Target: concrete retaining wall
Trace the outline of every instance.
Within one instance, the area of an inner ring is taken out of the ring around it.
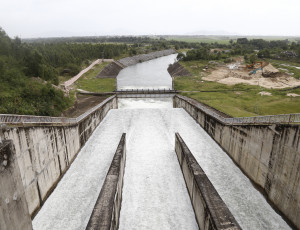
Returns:
[[[118,229],[119,223],[119,219],[121,206],[122,194],[123,181],[126,159],[126,135],[125,132],[122,136],[116,152],[113,159],[105,180],[98,198],[95,205],[91,216],[86,229],[89,230],[113,230]]]
[[[189,76],[191,76],[191,73],[186,69],[178,62],[176,62],[174,63],[169,65],[168,69],[167,69],[169,73],[172,77]]]
[[[223,229],[234,230],[241,229],[240,227],[226,205],[223,201],[202,169],[178,133],[175,133],[175,149],[182,171],[192,203],[194,210],[199,229],[203,230],[208,229]]]
[[[32,230],[31,218],[29,214],[26,200],[20,172],[18,165],[16,161],[16,156],[12,142],[13,141],[5,141],[0,144],[0,230]]]
[[[300,228],[300,125],[277,124],[269,125],[256,124],[236,125],[226,124],[216,117],[208,114],[199,108],[195,100],[178,95],[174,97],[174,107],[184,108],[228,154],[249,178],[262,189],[270,202],[286,217],[298,228]]]
[[[34,216],[36,212],[46,200],[68,168],[75,158],[77,154],[86,142],[94,130],[103,119],[109,110],[117,107],[116,97],[112,96],[104,101],[100,104],[84,114],[77,118],[54,118],[48,117],[18,116],[2,115],[0,122],[7,124],[8,128],[4,130],[0,130],[0,138],[8,140],[12,140],[16,151],[16,156],[21,175],[30,214]]]
[[[161,57],[173,54],[177,53],[176,52],[176,51],[172,49],[168,49],[170,50],[165,50],[152,52],[147,54],[143,54],[137,55],[130,57],[123,58],[117,61],[120,63],[124,66],[126,67],[134,65],[138,63],[147,61]]]
[[[116,77],[121,70],[126,67],[134,65],[138,63],[148,61],[157,58],[173,54],[177,53],[176,52],[176,51],[172,49],[168,49],[170,50],[165,50],[153,52],[146,54],[135,55],[135,56],[123,58],[111,63],[102,70],[97,76],[97,78],[112,78]]]

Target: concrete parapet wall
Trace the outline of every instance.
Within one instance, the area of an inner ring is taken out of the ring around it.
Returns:
[[[221,198],[204,172],[178,133],[175,133],[175,150],[178,158],[191,200],[194,210],[199,229],[203,230],[208,229],[220,229],[224,230],[227,229],[234,230],[241,229],[239,225],[233,216],[224,202]]]
[[[31,219],[29,214],[23,185],[20,172],[16,158],[16,156],[12,141],[3,141],[0,145],[0,230],[32,230],[32,226]]]
[[[174,96],[174,107],[184,108],[205,130],[227,153],[248,177],[261,188],[269,201],[294,225],[300,229],[300,135],[300,125],[278,124],[272,124],[268,125],[260,124],[231,125],[216,117],[199,108],[194,100],[181,96]]]
[[[36,212],[49,196],[59,181],[75,158],[77,154],[86,142],[92,133],[105,116],[110,109],[117,108],[116,96],[112,96],[84,114],[77,118],[56,118],[46,117],[24,116],[1,115],[0,122],[5,123],[8,127],[4,130],[0,131],[0,138],[7,140],[12,140],[16,151],[16,157],[20,171],[30,214],[34,216]]]
[[[119,223],[119,219],[121,206],[123,181],[126,159],[126,136],[125,132],[122,136],[119,144],[113,159],[105,180],[98,198],[95,205],[91,216],[86,229],[89,230],[113,230],[118,229]]]

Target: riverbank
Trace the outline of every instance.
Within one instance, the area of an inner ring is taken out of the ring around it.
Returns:
[[[135,56],[123,58],[119,60],[115,61],[111,63],[100,72],[97,76],[97,78],[116,78],[120,71],[125,68],[136,64],[155,59],[161,57],[170,55],[176,53],[176,51],[172,49],[168,49],[170,50],[165,50],[153,52],[146,54],[135,55]]]

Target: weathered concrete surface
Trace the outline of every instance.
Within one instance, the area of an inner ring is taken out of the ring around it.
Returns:
[[[100,104],[79,117],[75,119],[61,118],[62,122],[51,122],[51,117],[49,122],[34,122],[35,118],[25,117],[31,122],[19,122],[20,118],[16,117],[17,122],[7,123],[10,128],[0,133],[1,139],[12,140],[16,150],[16,157],[20,171],[30,214],[34,216],[36,212],[48,197],[71,164],[79,151],[86,142],[94,130],[103,119],[109,110],[113,108],[117,108],[117,100],[114,95]],[[53,120],[60,120],[59,118]]]
[[[239,225],[233,216],[224,202],[221,198],[212,184],[188,148],[183,140],[177,132],[175,135],[175,149],[185,180],[192,203],[199,228],[200,229],[228,229],[232,230],[237,229],[241,229]]]
[[[124,66],[117,61],[113,61],[102,70],[99,73],[96,77],[99,78],[115,78],[124,67],[125,69],[125,66]]]
[[[126,135],[125,132],[122,136],[116,152],[108,172],[100,193],[87,226],[86,230],[105,230],[118,229],[119,223],[119,219],[121,206],[122,194],[123,181],[124,173],[126,158]]]
[[[191,76],[191,73],[186,69],[178,62],[177,62],[173,63],[174,64],[169,65],[168,69],[167,69],[169,73],[172,77],[185,76]]]
[[[197,107],[197,102],[190,103],[191,99],[181,96],[174,96],[174,106],[185,109],[206,131],[228,154],[250,179],[260,187],[265,193],[268,199],[298,228],[300,228],[300,125],[282,125],[278,124],[270,125],[226,125],[213,116],[209,115]]]
[[[26,200],[20,172],[16,158],[15,150],[11,141],[5,141],[0,144],[0,230],[32,230],[32,226],[31,219],[29,214]]]
[[[135,64],[147,61],[161,57],[173,54],[177,53],[176,52],[176,51],[172,49],[168,49],[170,50],[166,50],[153,52],[146,54],[137,55],[130,57],[123,58],[117,61],[115,61],[111,63],[102,70],[97,76],[97,78],[114,78],[118,75],[121,70],[129,66],[135,65]]]

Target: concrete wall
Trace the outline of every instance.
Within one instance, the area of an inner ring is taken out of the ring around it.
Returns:
[[[282,124],[264,125],[255,124],[239,125],[234,125],[226,124],[216,117],[209,115],[198,107],[196,101],[182,96],[174,96],[174,107],[184,108],[206,131],[227,153],[249,178],[262,189],[270,202],[279,210],[298,228],[300,228],[300,125],[287,125]]]
[[[176,51],[172,49],[168,49],[170,50],[165,50],[152,52],[147,54],[142,54],[124,58],[118,60],[113,62],[108,65],[101,71],[99,73],[96,78],[113,78],[117,77],[117,76],[121,70],[129,66],[130,66],[134,65],[138,63],[148,61],[157,58],[173,54],[177,53],[176,52]]]
[[[167,69],[169,73],[172,77],[187,76],[191,76],[191,73],[186,69],[178,62],[176,62],[174,63],[169,65],[168,69]]]
[[[98,198],[95,205],[91,216],[86,229],[89,230],[114,230],[118,229],[119,224],[119,220],[121,205],[122,195],[123,181],[126,159],[126,135],[125,132],[122,136],[119,144],[113,159],[105,180]]]
[[[31,218],[29,214],[20,172],[18,165],[16,161],[16,156],[13,145],[11,141],[5,141],[0,144],[0,230],[32,230]]]
[[[152,52],[147,54],[143,54],[137,55],[130,57],[123,58],[117,61],[120,63],[124,66],[126,67],[134,65],[138,63],[147,61],[161,57],[173,54],[174,54],[177,52],[173,49],[168,49],[170,50],[165,50]]]
[[[0,131],[1,139],[12,140],[16,151],[16,157],[19,167],[30,214],[34,216],[36,212],[48,197],[75,158],[77,154],[86,142],[94,130],[103,119],[109,110],[113,108],[117,108],[117,100],[114,95],[100,104],[76,119],[61,118],[45,118],[25,116],[6,117],[2,117],[2,121],[16,120],[13,122],[6,122],[8,129]],[[35,120],[44,120],[50,119],[50,122],[35,122]],[[26,121],[22,123],[21,120]]]
[[[178,133],[175,133],[175,150],[178,158],[191,200],[194,210],[197,222],[200,230],[211,229],[223,229],[234,230],[241,229],[240,227],[226,205],[223,201],[202,169]]]

